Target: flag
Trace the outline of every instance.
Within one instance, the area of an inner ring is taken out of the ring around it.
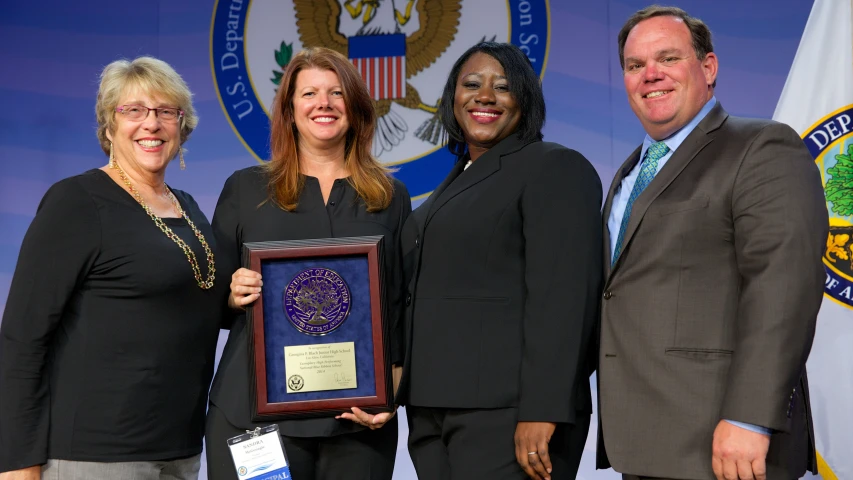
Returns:
[[[373,99],[376,100],[405,98],[406,94],[406,38],[405,34],[387,34],[383,35],[360,35],[348,37],[348,56],[362,76]]]
[[[823,303],[819,314],[814,342],[807,364],[820,477],[826,480],[853,479],[853,339],[853,13],[852,0],[815,0],[792,66],[775,112],[774,119],[788,124],[800,133],[821,172],[830,216],[830,233],[823,261],[827,272]]]

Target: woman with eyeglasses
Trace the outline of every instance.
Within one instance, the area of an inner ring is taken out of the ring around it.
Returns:
[[[0,473],[0,479],[88,480],[93,479],[196,479],[199,471],[208,385],[212,376],[219,323],[228,283],[217,271],[214,239],[209,223],[191,196],[165,184],[166,167],[182,150],[182,145],[198,123],[187,85],[167,63],[142,56],[132,61],[114,61],[103,70],[96,103],[97,137],[109,164],[54,183],[45,195],[23,241],[0,330]]]

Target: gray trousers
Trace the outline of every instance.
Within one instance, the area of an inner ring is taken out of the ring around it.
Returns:
[[[101,462],[87,462],[49,459],[42,469],[42,480],[177,480],[197,480],[200,467],[200,454],[188,458],[166,461],[118,462],[113,463]]]

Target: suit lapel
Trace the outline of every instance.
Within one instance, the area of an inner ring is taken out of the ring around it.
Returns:
[[[464,170],[464,161],[459,161],[449,176],[435,192],[431,198],[435,198],[429,209],[423,228],[438,211],[453,198],[500,170],[500,157],[518,150],[527,145],[515,135],[511,135],[479,157],[468,169]]]
[[[728,115],[718,102],[676,150],[671,157],[645,189],[634,202],[623,240],[623,250],[613,267],[613,271],[617,270],[622,259],[628,252],[628,247],[646,212],[652,203],[679,175],[684,169],[715,137],[715,132],[724,122]]]
[[[610,273],[612,252],[610,247],[612,242],[608,226],[608,222],[612,207],[613,198],[622,181],[637,164],[642,147],[642,145],[635,150],[621,166],[611,185],[605,201],[602,218],[603,222],[604,253],[605,277]]]

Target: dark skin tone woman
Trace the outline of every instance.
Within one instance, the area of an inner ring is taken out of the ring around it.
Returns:
[[[447,178],[411,216],[403,228],[402,246],[408,295],[406,303],[407,346],[399,397],[406,405],[410,431],[409,450],[420,479],[466,478],[537,479],[575,478],[588,430],[592,404],[589,389],[590,353],[601,281],[601,186],[597,173],[583,155],[557,144],[542,141],[545,106],[539,79],[524,54],[514,45],[483,42],[469,49],[454,65],[444,90],[439,115],[449,138],[448,147],[459,159]]]

